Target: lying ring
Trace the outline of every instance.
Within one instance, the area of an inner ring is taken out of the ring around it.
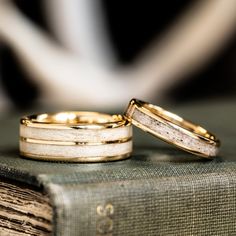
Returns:
[[[136,99],[132,99],[130,102],[125,114],[126,117],[131,120],[132,124],[153,135],[161,139],[166,142],[186,151],[199,156],[210,158],[216,156],[218,152],[220,144],[219,140],[212,134],[202,127],[185,120],[177,115],[176,115],[157,106]]]
[[[111,115],[93,112],[59,112],[61,113],[49,114],[44,114],[27,116],[22,118],[20,124],[20,154],[25,157],[43,160],[77,162],[98,162],[119,160],[124,159],[129,157],[132,151],[132,125],[124,116],[118,115]]]

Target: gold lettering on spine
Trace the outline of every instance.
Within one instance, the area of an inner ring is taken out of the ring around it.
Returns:
[[[114,207],[112,204],[108,203],[106,204],[101,204],[97,206],[97,218],[96,231],[96,235],[99,236],[112,236],[113,228],[113,223]]]

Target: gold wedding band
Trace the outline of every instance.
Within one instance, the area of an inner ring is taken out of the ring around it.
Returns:
[[[177,115],[176,115],[159,107],[136,99],[132,99],[130,102],[125,114],[126,117],[131,120],[132,124],[153,135],[161,139],[166,142],[186,151],[202,157],[211,158],[217,155],[219,148],[220,143],[218,139],[212,134],[202,127],[185,120]]]
[[[132,125],[124,116],[118,115],[111,115],[93,112],[61,112],[59,113],[34,115],[23,117],[20,123],[20,154],[25,157],[42,160],[76,162],[99,162],[119,160],[124,159],[129,157],[132,151]]]

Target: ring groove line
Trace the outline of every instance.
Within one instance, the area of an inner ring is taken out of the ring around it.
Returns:
[[[93,146],[98,145],[110,144],[123,143],[128,142],[132,140],[132,137],[125,138],[117,140],[108,141],[96,142],[82,142],[64,141],[54,141],[44,140],[29,138],[24,137],[20,137],[20,141],[29,143],[40,144],[54,145],[65,146],[80,146],[89,145]]]

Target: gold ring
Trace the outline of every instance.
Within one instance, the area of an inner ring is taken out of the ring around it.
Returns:
[[[129,157],[132,151],[132,125],[123,115],[111,115],[93,112],[61,112],[59,113],[34,115],[23,117],[20,122],[20,154],[25,157],[42,160],[76,162],[98,162],[118,160],[124,159]]]
[[[132,124],[153,135],[161,139],[166,142],[186,151],[196,155],[208,158],[211,158],[217,155],[219,149],[220,143],[218,139],[212,134],[202,127],[185,120],[177,115],[174,114],[159,107],[137,99],[132,99],[130,102],[125,114],[126,117],[131,120]]]

